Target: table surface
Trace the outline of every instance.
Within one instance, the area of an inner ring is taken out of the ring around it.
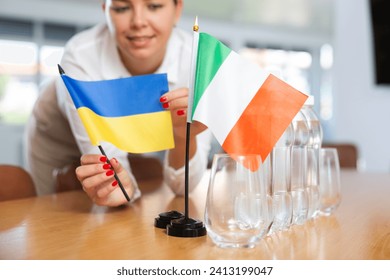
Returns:
[[[333,215],[314,219],[300,226],[294,225],[287,231],[273,234],[262,239],[256,247],[251,249],[222,249],[214,245],[208,236],[193,238],[181,238],[168,236],[163,229],[154,228],[154,220],[159,213],[171,210],[184,211],[184,198],[174,196],[169,189],[158,180],[145,181],[140,183],[143,194],[142,198],[132,205],[116,208],[110,208],[93,205],[82,191],[65,192],[53,195],[0,202],[0,259],[135,259],[139,260],[154,259],[280,259],[330,259],[334,260],[345,259],[355,260],[382,259],[390,259],[390,174],[374,174],[343,170],[341,175],[342,187],[342,203]],[[189,197],[189,217],[203,220],[204,207],[209,174],[205,174],[201,183]]]

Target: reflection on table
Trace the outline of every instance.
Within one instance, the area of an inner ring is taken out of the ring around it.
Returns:
[[[154,180],[139,182],[144,196],[132,205],[113,209],[93,205],[83,192],[75,191],[40,197],[0,202],[0,259],[188,259],[390,259],[390,174],[369,174],[352,171],[342,171],[342,203],[335,213],[328,217],[320,217],[310,221],[301,226],[293,226],[287,231],[277,233],[265,238],[253,249],[222,249],[215,246],[207,236],[196,238],[180,238],[167,236],[163,230],[153,227],[154,219],[159,213],[171,210],[184,211],[184,198],[174,196],[169,189],[158,180]],[[209,174],[205,174],[201,183],[190,196],[190,217],[203,220],[204,207]]]

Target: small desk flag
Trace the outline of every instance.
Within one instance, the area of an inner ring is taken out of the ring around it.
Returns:
[[[99,145],[99,141],[106,141],[111,143],[120,149],[132,153],[142,153],[158,151],[173,148],[174,146],[172,123],[170,112],[163,109],[159,101],[161,95],[168,91],[168,83],[166,74],[156,74],[130,77],[110,80],[92,81],[82,81],[71,78],[63,73],[61,76],[70,94],[85,128],[93,145]]]
[[[187,110],[192,114],[191,121],[196,120],[206,125],[212,132],[227,154],[260,154],[264,161],[276,143],[303,105],[307,96],[276,77],[262,70],[255,64],[244,59],[215,38],[205,33],[199,33],[198,42],[197,56],[196,60],[192,107]]]

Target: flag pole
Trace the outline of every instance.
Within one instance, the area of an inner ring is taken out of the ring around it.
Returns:
[[[198,19],[196,16],[195,21],[193,28],[193,44],[192,48],[190,78],[189,90],[187,114],[186,135],[185,160],[185,175],[184,182],[185,192],[184,197],[185,201],[184,210],[184,214],[180,212],[176,211],[172,211],[160,213],[158,217],[156,217],[154,223],[155,227],[167,229],[166,228],[170,225],[172,220],[184,218],[187,222],[189,219],[189,151],[190,129],[192,113],[193,95],[193,89],[195,72],[197,52],[198,38]]]
[[[193,40],[192,55],[190,79],[189,91],[188,106],[187,114],[186,135],[185,170],[185,208],[184,215],[187,220],[189,219],[189,161],[190,139],[190,134],[192,119],[192,111],[194,91],[194,84],[196,68],[196,63],[198,43],[198,34],[199,28],[198,21],[198,17],[196,17],[193,27]]]
[[[114,177],[123,193],[127,201],[130,201],[130,198],[127,193],[121,182],[114,169],[112,167],[112,169],[114,173]],[[106,160],[107,163],[111,166],[112,166],[110,161],[101,145],[98,145],[98,147],[102,155],[105,156]],[[58,64],[58,68],[60,75],[65,75],[65,72],[62,67]]]
[[[167,234],[171,236],[182,237],[197,237],[206,235],[206,229],[203,222],[189,217],[189,161],[190,139],[190,132],[192,120],[192,109],[194,92],[194,86],[197,54],[198,44],[198,39],[199,35],[198,32],[199,28],[198,23],[198,19],[196,16],[195,22],[193,26],[193,41],[192,56],[189,91],[188,104],[187,114],[186,137],[185,164],[185,210],[184,217],[179,218],[171,220],[170,224],[166,225]]]
[[[130,201],[130,197],[128,195],[119,178],[117,174],[113,168],[112,169],[114,172],[114,177],[116,181],[117,181],[119,186],[127,201]],[[110,161],[105,152],[102,146],[100,145],[98,145],[98,147],[102,155],[105,156],[106,160],[107,163],[111,166],[112,166]]]

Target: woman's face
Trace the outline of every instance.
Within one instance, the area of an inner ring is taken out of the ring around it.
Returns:
[[[103,6],[109,28],[117,43],[122,60],[126,66],[133,65],[140,62],[154,64],[156,68],[161,64],[164,56],[168,39],[174,26],[179,19],[182,8],[182,0],[177,1],[177,5],[175,5],[173,0],[106,0]]]

